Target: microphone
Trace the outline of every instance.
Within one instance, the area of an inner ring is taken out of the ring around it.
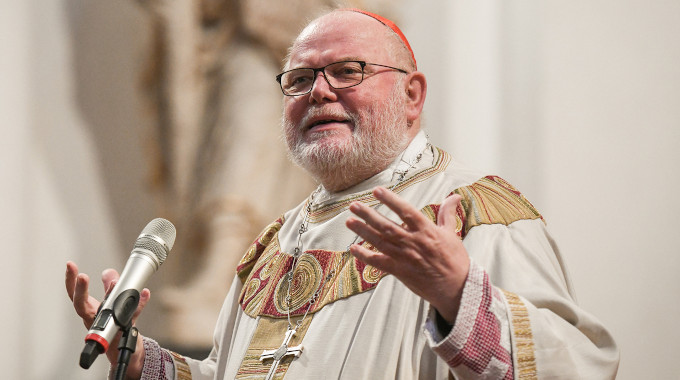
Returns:
[[[155,272],[165,260],[174,243],[176,236],[176,229],[172,223],[162,218],[156,218],[147,224],[137,239],[132,250],[131,254],[117,283],[101,304],[94,321],[85,338],[86,343],[80,357],[80,366],[86,370],[90,367],[98,355],[107,351],[111,342],[120,330],[130,327],[133,315],[139,303],[140,293],[146,280]]]

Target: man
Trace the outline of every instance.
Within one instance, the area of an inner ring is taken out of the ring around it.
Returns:
[[[419,124],[427,83],[404,36],[389,20],[357,10],[336,10],[311,22],[295,40],[283,72],[277,78],[285,95],[283,125],[291,158],[322,184],[309,198],[264,229],[242,260],[215,329],[213,352],[202,362],[161,349],[152,339],[141,338],[127,373],[131,378],[226,379],[241,378],[344,379],[530,379],[534,378],[595,379],[615,378],[619,354],[607,330],[575,304],[562,261],[539,213],[518,191],[498,177],[481,175],[460,166],[445,152],[430,145]],[[78,313],[89,327],[98,303],[87,296],[88,279],[69,262],[65,283]],[[108,288],[117,275],[107,270],[103,279]],[[150,296],[145,290],[139,310]]]

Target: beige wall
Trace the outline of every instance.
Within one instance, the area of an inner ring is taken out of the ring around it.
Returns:
[[[680,3],[670,1],[478,2],[446,2],[427,0],[406,5],[402,25],[430,82],[426,119],[433,140],[467,163],[499,174],[517,185],[542,210],[567,259],[580,302],[609,326],[623,350],[619,379],[673,379],[680,373],[680,334],[672,318],[680,313],[678,272],[680,239],[675,231],[674,216],[680,212],[680,203],[673,190],[680,185],[680,45]],[[135,92],[143,20],[134,2],[80,1],[0,1],[0,106],[2,141],[0,152],[0,230],[5,268],[0,284],[4,291],[0,322],[5,326],[0,354],[4,377],[15,379],[100,379],[106,362],[100,358],[95,369],[85,372],[76,366],[85,330],[72,314],[63,290],[64,261],[74,259],[98,281],[98,273],[106,266],[121,268],[135,237],[154,213],[146,191],[142,137],[144,125]]]
[[[618,379],[676,379],[680,370],[680,334],[675,317],[680,313],[680,248],[680,235],[676,231],[680,200],[675,194],[680,184],[680,5],[679,1],[584,1],[440,2],[431,0],[413,5],[406,12],[406,34],[411,38],[421,69],[430,74],[428,122],[433,138],[467,163],[499,174],[517,185],[543,213],[567,260],[580,303],[609,326],[621,348],[621,363]]]
[[[565,251],[576,253],[570,262],[575,283],[583,304],[608,323],[620,343],[622,351],[621,379],[647,378],[672,379],[680,375],[680,334],[675,316],[680,315],[680,236],[677,232],[677,216],[680,211],[680,200],[675,193],[680,184],[680,37],[680,3],[672,1],[598,1],[582,6],[546,7],[545,78],[542,121],[549,126],[545,132],[546,210],[554,221],[552,225]]]
[[[134,94],[140,34],[140,15],[133,2],[77,1],[17,1],[1,0],[0,5],[0,70],[2,77],[0,92],[2,147],[0,151],[0,229],[4,267],[0,285],[4,291],[0,322],[4,326],[0,351],[4,379],[82,379],[103,378],[109,365],[101,357],[89,373],[80,369],[77,364],[85,332],[81,322],[76,319],[64,291],[63,278],[66,260],[75,260],[93,279],[94,296],[103,296],[98,274],[107,266],[121,268],[137,235],[151,218],[148,198],[144,191],[144,162],[139,135],[142,128]]]

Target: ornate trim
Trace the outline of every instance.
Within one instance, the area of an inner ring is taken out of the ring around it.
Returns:
[[[246,278],[247,278],[256,262],[258,261],[261,255],[266,248],[277,235],[284,222],[284,218],[282,215],[281,217],[267,226],[263,230],[246,252],[240,261],[237,267],[237,273],[242,283],[245,283]]]
[[[278,233],[284,222],[283,216],[264,229],[243,257],[237,269],[239,277],[244,285],[240,295],[239,301],[245,313],[252,317],[263,315],[278,318],[287,316],[283,301],[287,284],[285,276],[292,266],[293,257],[280,251]],[[374,288],[386,274],[352,257],[343,259],[343,253],[325,250],[310,250],[302,255],[300,268],[295,272],[292,292],[306,292],[293,298],[308,301],[319,286],[323,286],[320,297],[310,310],[312,314],[328,304]],[[463,209],[458,209],[456,233],[463,238],[471,228],[484,224],[509,224],[518,220],[543,218],[524,196],[501,178],[489,175],[477,181],[471,185],[457,189],[453,193],[461,194]],[[444,151],[438,151],[437,164],[416,174],[402,184],[402,188],[428,177],[441,168],[446,166],[450,159]],[[421,211],[436,223],[440,205],[433,204],[424,207]],[[308,302],[294,305],[291,315],[302,315],[307,310]],[[336,268],[340,268],[327,281],[321,281]],[[369,244],[360,242],[370,249],[376,249]]]
[[[309,306],[311,296],[320,286],[324,286],[319,297],[309,310],[311,315],[328,304],[374,288],[386,274],[370,266],[351,256],[347,257],[344,253],[325,250],[309,250],[302,254],[292,282],[293,287],[289,293],[297,295],[293,299],[304,301],[292,305],[291,315],[296,316],[303,315]],[[276,233],[269,245],[265,247],[246,278],[239,299],[239,303],[246,314],[252,317],[263,316],[285,318],[287,314],[285,299],[288,283],[286,276],[293,264],[293,257],[280,251]],[[374,249],[371,245],[366,244],[367,248]]]
[[[311,222],[316,223],[322,222],[331,218],[346,210],[350,203],[357,201],[367,204],[369,206],[373,206],[379,203],[372,193],[372,191],[367,191],[355,195],[323,206],[310,212],[309,217]],[[397,194],[401,193],[407,188],[425,180],[445,170],[451,161],[451,155],[435,146],[433,151],[435,156],[433,165],[417,172],[397,185],[393,190]]]
[[[264,350],[276,349],[280,346],[288,328],[288,323],[287,319],[277,319],[265,317],[261,317],[241,363],[236,379],[261,379],[267,374],[271,366],[271,361],[260,362],[259,358]],[[301,344],[306,333],[313,318],[305,318],[288,345],[290,346],[296,346]],[[283,378],[290,364],[294,359],[291,357],[286,357],[282,359],[276,372],[275,379],[279,379]]]
[[[516,365],[515,372],[519,380],[533,380],[538,379],[535,354],[535,350],[531,325],[526,305],[523,302],[516,294],[503,290],[505,296],[508,303],[509,309],[511,316],[513,344],[515,349]]]
[[[461,202],[465,211],[464,229],[463,236],[472,228],[483,224],[501,224],[508,225],[518,220],[533,219],[543,219],[541,215],[533,205],[517,190],[502,178],[495,176],[487,176],[470,185],[456,189],[453,193],[461,195],[463,198]]]
[[[168,351],[172,357],[175,366],[176,380],[192,380],[191,370],[184,357],[172,351]]]

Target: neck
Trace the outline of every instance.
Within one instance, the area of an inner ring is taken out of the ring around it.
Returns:
[[[309,171],[328,193],[338,193],[348,189],[368,180],[372,182],[366,186],[387,185],[395,180],[397,174],[411,169],[413,163],[419,161],[419,157],[429,144],[425,136],[416,140],[412,139],[401,149],[396,153],[387,158],[377,161],[375,156],[370,160],[352,165],[350,169],[347,165],[326,170],[320,170],[317,176]],[[387,171],[384,176],[381,173]],[[375,181],[371,179],[376,177]]]
[[[346,168],[338,168],[334,170],[324,170],[317,173],[311,173],[314,178],[329,192],[334,193],[342,191],[360,183],[374,176],[387,168],[393,160],[382,162],[377,162],[373,161],[368,163],[362,167]]]

